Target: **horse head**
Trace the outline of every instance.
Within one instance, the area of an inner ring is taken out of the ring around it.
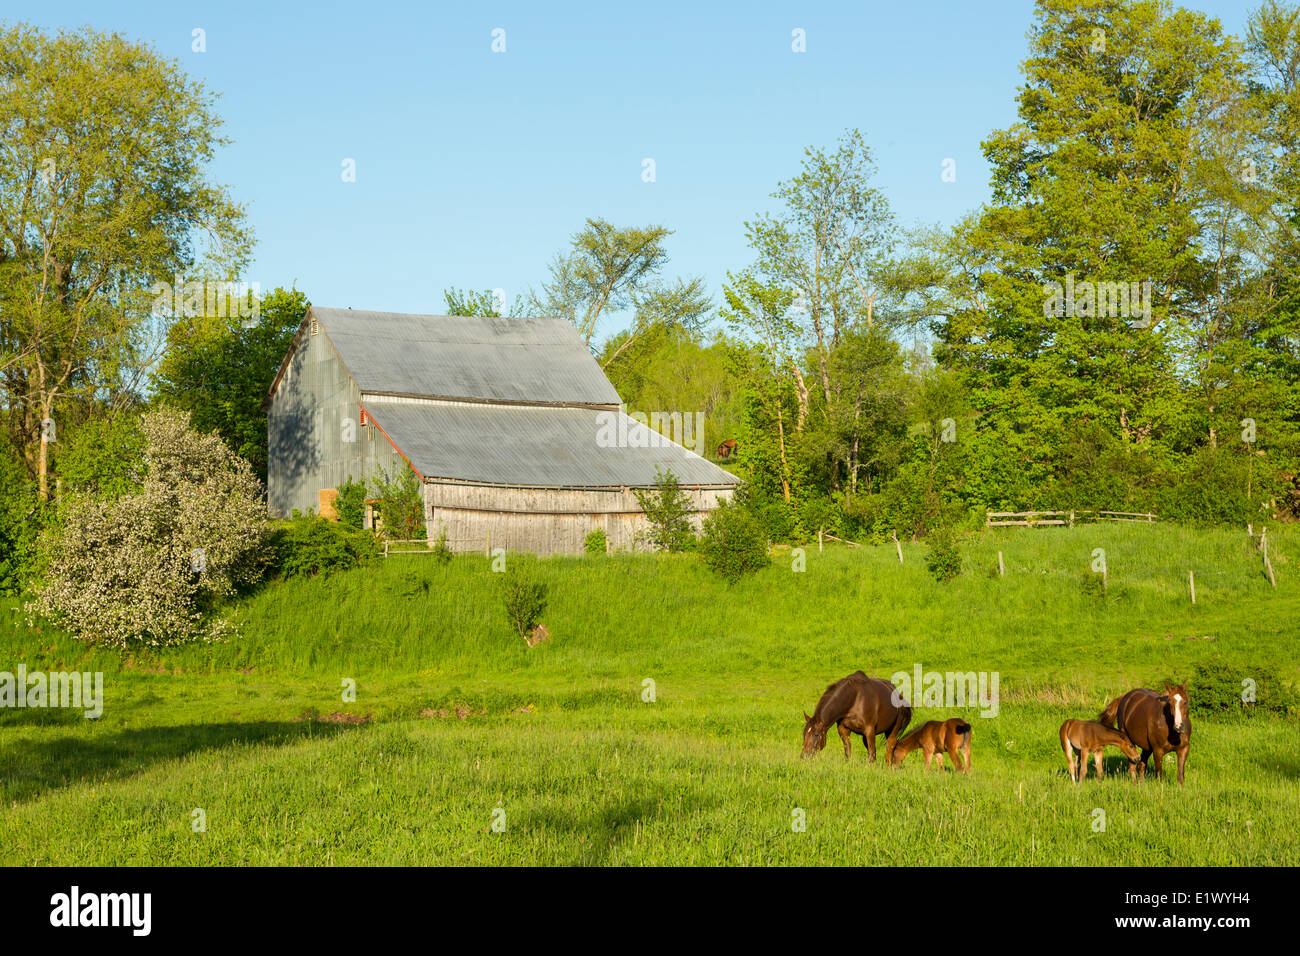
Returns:
[[[815,718],[804,712],[805,721],[803,733],[803,748],[801,756],[809,756],[823,749],[825,745],[828,727],[817,728]]]
[[[1167,680],[1164,684],[1165,694],[1168,701],[1167,705],[1171,715],[1173,728],[1176,732],[1185,733],[1188,728],[1188,712],[1190,704],[1185,683],[1178,685],[1171,685]]]

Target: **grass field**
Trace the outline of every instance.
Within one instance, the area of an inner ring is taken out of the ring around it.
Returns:
[[[1105,864],[1297,865],[1300,765],[1296,716],[1211,719],[1192,706],[1193,737],[1185,788],[1167,776],[1132,786],[1120,755],[1108,750],[1106,780],[1070,785],[1055,733],[1066,716],[1093,717],[1109,698],[1129,688],[1189,677],[1196,663],[1212,663],[1236,682],[1265,671],[1300,680],[1300,535],[1270,532],[1278,586],[1271,588],[1244,533],[1151,524],[985,532],[967,547],[967,573],[945,585],[930,580],[922,546],[871,548],[807,551],[805,572],[792,571],[793,555],[778,551],[771,569],[728,589],[689,555],[542,560],[536,570],[550,583],[549,642],[530,649],[507,627],[488,560],[464,555],[444,568],[425,555],[398,556],[343,575],[269,586],[236,609],[241,634],[226,643],[131,655],[88,649],[60,634],[30,629],[11,605],[2,606],[0,669],[104,671],[104,715],[94,722],[68,710],[0,710],[0,863],[7,864]],[[817,758],[799,760],[801,721],[829,682],[859,668],[885,678],[919,664],[927,671],[998,671],[1000,713],[981,719],[976,708],[918,709],[913,722],[961,713],[974,724],[972,775],[924,771],[918,751],[898,770],[868,763],[859,738],[847,764],[835,736]],[[1102,598],[1083,585],[1094,547],[1106,549],[1110,590]],[[1196,574],[1197,605],[1187,599],[1187,571]],[[346,680],[356,683],[356,701],[341,699]],[[996,577],[997,550],[1004,552],[1007,574]]]

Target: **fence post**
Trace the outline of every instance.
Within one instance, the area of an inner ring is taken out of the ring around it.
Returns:
[[[820,554],[823,550],[823,529],[819,526],[818,537],[818,548]]]
[[[1194,572],[1189,569],[1189,586],[1191,602],[1194,606],[1196,602],[1196,598],[1194,580]]]
[[[1002,551],[998,551],[998,560],[999,576],[1003,577],[1005,574],[1004,564]]]
[[[891,532],[891,536],[895,542],[898,556],[900,564],[904,563],[903,560],[903,555],[901,549],[901,544],[895,532]]]

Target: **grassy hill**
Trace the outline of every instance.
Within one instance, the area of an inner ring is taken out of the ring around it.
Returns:
[[[528,649],[504,622],[497,579],[485,558],[464,556],[443,567],[426,555],[401,555],[343,575],[271,585],[238,607],[239,637],[224,643],[117,656],[26,625],[12,607],[2,606],[0,670],[103,670],[106,684],[103,718],[56,710],[0,710],[0,863],[605,863],[1288,864],[1300,862],[1293,822],[1300,808],[1296,716],[1211,715],[1204,707],[1246,678],[1257,681],[1261,711],[1280,702],[1300,680],[1300,536],[1270,533],[1279,586],[1271,588],[1244,533],[1151,524],[985,532],[967,547],[965,575],[941,585],[925,572],[923,546],[875,548],[808,550],[800,573],[790,552],[777,552],[772,568],[729,589],[690,555],[542,559],[536,572],[551,584],[548,643]],[[802,719],[828,683],[858,668],[884,678],[920,665],[927,671],[999,672],[998,716],[981,719],[978,708],[918,709],[914,721],[962,714],[974,723],[972,776],[924,771],[918,752],[898,771],[868,763],[859,738],[847,764],[835,739],[813,760],[798,760]],[[1112,695],[1166,679],[1191,679],[1193,735],[1186,787],[1150,779],[1134,788],[1117,753],[1108,751],[1106,780],[1071,786],[1055,732],[1066,716],[1092,717]],[[1088,571],[1094,548],[1106,550],[1110,586],[1099,595]],[[1188,601],[1187,571],[1196,575],[1197,605]],[[356,682],[356,701],[342,699],[346,681]]]

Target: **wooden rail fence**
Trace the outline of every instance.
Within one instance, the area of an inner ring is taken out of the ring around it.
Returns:
[[[986,512],[986,527],[1015,526],[1035,527],[1040,526],[1067,526],[1072,527],[1077,523],[1108,521],[1142,522],[1151,523],[1158,520],[1158,516],[1148,513],[1134,513],[1094,510],[1073,511]]]

